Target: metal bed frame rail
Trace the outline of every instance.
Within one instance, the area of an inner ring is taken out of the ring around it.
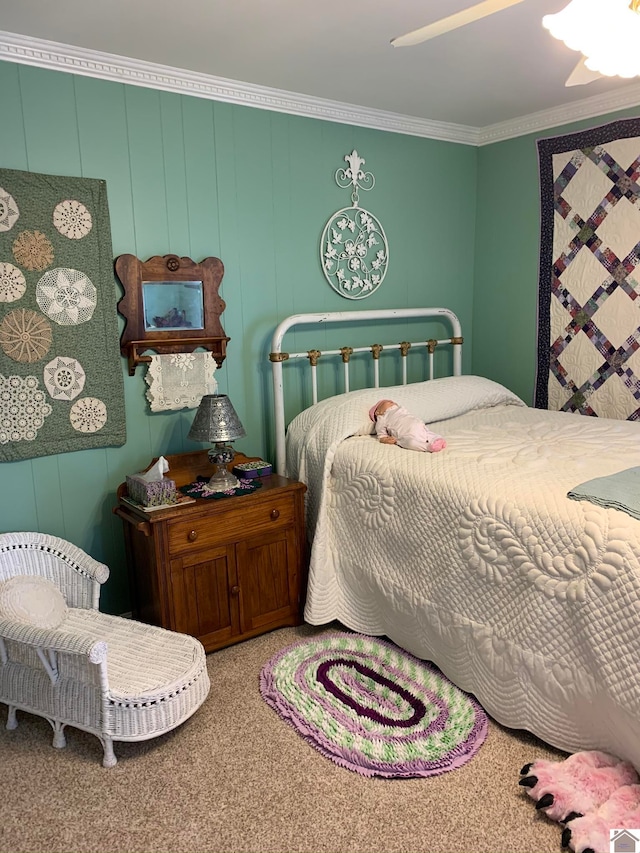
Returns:
[[[272,337],[271,352],[269,356],[272,366],[276,444],[276,472],[284,475],[286,455],[285,445],[286,433],[283,376],[283,361],[305,358],[310,362],[313,404],[318,403],[317,365],[322,356],[341,356],[344,369],[344,391],[349,392],[349,366],[351,356],[356,353],[370,352],[373,359],[374,373],[374,388],[379,388],[379,359],[381,351],[390,347],[376,343],[366,347],[347,347],[321,352],[315,349],[303,352],[290,353],[282,350],[283,337],[295,326],[314,324],[341,323],[374,320],[398,320],[414,318],[428,319],[441,318],[448,320],[452,331],[452,337],[437,340],[433,339],[417,342],[400,342],[395,346],[399,349],[402,360],[402,384],[407,384],[407,356],[411,348],[426,347],[429,355],[429,379],[433,379],[434,364],[433,359],[436,347],[440,345],[451,345],[453,353],[453,375],[461,375],[463,341],[460,321],[452,311],[444,308],[408,308],[400,309],[298,314],[289,316],[278,325]]]

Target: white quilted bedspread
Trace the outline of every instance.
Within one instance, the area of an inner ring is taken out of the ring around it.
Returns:
[[[566,492],[583,481],[640,464],[640,424],[532,409],[500,385],[477,377],[466,376],[379,390],[357,391],[324,401],[298,415],[288,430],[287,473],[308,483],[308,523],[314,534],[305,618],[315,625],[335,620],[364,633],[387,636],[416,655],[433,661],[460,687],[473,693],[498,721],[510,727],[525,728],[562,749],[606,749],[640,765],[640,522],[623,512],[567,499]],[[448,442],[447,450],[433,455],[381,444],[369,433],[368,408],[382,396],[392,398],[429,422]]]

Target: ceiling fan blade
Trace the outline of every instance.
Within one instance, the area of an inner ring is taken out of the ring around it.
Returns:
[[[597,79],[601,79],[603,75],[597,71],[593,71],[586,66],[586,57],[582,56],[580,60],[573,70],[569,77],[565,83],[565,87],[569,87],[587,84]]]
[[[391,45],[395,47],[413,46],[475,21],[522,2],[524,0],[484,0],[484,1],[433,23],[391,40]]]

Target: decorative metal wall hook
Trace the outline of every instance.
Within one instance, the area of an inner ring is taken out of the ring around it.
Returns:
[[[345,155],[344,160],[349,163],[348,169],[340,168],[336,171],[335,176],[336,183],[341,187],[346,188],[350,185],[353,186],[351,197],[352,203],[354,207],[358,207],[359,200],[358,189],[366,191],[373,189],[375,182],[375,178],[371,172],[364,172],[361,167],[366,161],[358,155],[358,151],[354,149],[351,154]]]
[[[376,183],[372,172],[365,172],[362,168],[366,161],[355,150],[343,157],[349,168],[340,167],[335,174],[335,181],[340,188],[352,187],[351,206],[342,209],[333,214],[325,225],[320,242],[320,257],[323,274],[333,289],[347,299],[360,299],[371,295],[381,284],[386,274],[389,254],[387,239],[381,224],[374,214],[359,206],[359,189],[370,191]]]

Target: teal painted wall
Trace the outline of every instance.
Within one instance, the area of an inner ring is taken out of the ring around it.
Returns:
[[[527,404],[532,404],[535,385],[540,213],[537,140],[598,126],[625,117],[638,116],[636,108],[597,117],[480,148],[478,154],[477,210],[473,322],[474,337],[472,351],[473,371],[503,384],[519,395]]]
[[[221,321],[231,339],[225,364],[217,375],[221,392],[230,395],[249,435],[235,447],[251,455],[273,456],[269,353],[271,333],[289,313],[445,305],[460,315],[467,344],[463,366],[470,371],[477,153],[472,147],[347,126],[0,62],[0,112],[3,126],[0,167],[55,174],[101,178],[107,181],[114,256],[129,252],[141,258],[171,253],[193,257],[219,256],[226,266],[221,293],[228,305]],[[102,595],[102,609],[117,613],[130,609],[121,523],[112,513],[116,489],[128,473],[139,471],[155,456],[200,448],[186,439],[194,412],[151,414],[144,396],[143,368],[129,378],[123,358],[128,438],[124,447],[51,456],[0,465],[0,531],[35,530],[64,537],[108,564],[112,572]],[[322,276],[318,258],[318,239],[329,216],[349,203],[349,194],[335,185],[333,175],[353,147],[359,151],[376,177],[375,189],[360,200],[382,220],[390,246],[389,272],[381,288],[365,301],[346,300],[333,291]],[[361,340],[341,340],[331,330],[293,335],[289,349],[374,343],[375,328],[361,331]],[[412,339],[408,326],[398,326],[398,340]],[[385,374],[385,382],[399,381],[392,372]]]

